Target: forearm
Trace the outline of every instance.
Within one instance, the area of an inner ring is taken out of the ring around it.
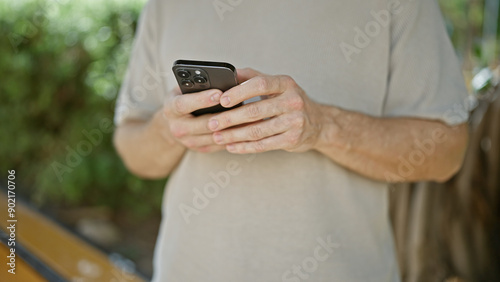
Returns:
[[[407,182],[428,180],[439,181],[444,181],[449,178],[460,168],[467,142],[467,125],[450,127],[439,121],[407,118],[377,118],[328,106],[321,106],[322,132],[315,148],[317,150],[341,165],[356,172],[373,179],[390,182]]]
[[[166,127],[165,118],[159,110],[149,121],[129,121],[118,127],[114,135],[114,145],[126,166],[132,173],[145,178],[162,178],[167,176],[175,167],[182,157],[186,150],[183,146],[176,142]]]

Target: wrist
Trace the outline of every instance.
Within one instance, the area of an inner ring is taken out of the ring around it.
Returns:
[[[159,109],[154,115],[149,124],[148,129],[152,134],[157,136],[160,138],[162,142],[166,142],[167,145],[173,146],[175,145],[179,145],[179,144],[175,139],[171,133],[170,130],[168,121],[164,114],[162,109]]]
[[[334,106],[320,105],[319,115],[321,122],[319,137],[315,145],[314,149],[320,152],[324,153],[333,149],[344,151],[349,151],[353,145],[349,142],[348,133],[345,129],[349,127],[348,123],[351,118],[346,116],[351,113]]]

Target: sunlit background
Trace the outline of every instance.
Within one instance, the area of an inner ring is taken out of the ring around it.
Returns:
[[[66,0],[0,0],[0,161],[1,178],[6,179],[7,170],[17,170],[17,195],[48,216],[91,242],[100,249],[110,254],[114,253],[130,260],[145,277],[150,277],[152,270],[151,261],[160,215],[161,198],[165,181],[144,181],[128,173],[112,147],[112,123],[115,100],[125,72],[138,17],[145,0],[70,1]],[[472,77],[485,67],[491,69],[476,89],[492,83],[490,76],[498,72],[499,58],[498,38],[499,12],[498,0],[440,0],[449,32],[463,66],[464,79],[473,93]]]

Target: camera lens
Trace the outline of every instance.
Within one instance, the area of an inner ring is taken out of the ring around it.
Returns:
[[[179,70],[178,69],[177,74],[180,78],[189,78],[190,74],[189,71],[185,70]]]
[[[183,86],[187,88],[191,88],[195,85],[194,84],[191,80],[183,80],[182,83]]]
[[[199,84],[205,83],[207,82],[206,78],[205,78],[202,76],[195,76],[193,79],[195,83],[201,83]]]

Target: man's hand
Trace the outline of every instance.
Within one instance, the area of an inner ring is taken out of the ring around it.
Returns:
[[[280,149],[293,152],[303,152],[313,148],[321,132],[320,113],[321,106],[310,100],[305,93],[295,82],[291,77],[279,75],[275,76],[265,75],[252,69],[240,69],[238,73],[238,79],[245,82],[225,92],[220,99],[221,105],[229,108],[245,100],[259,96],[267,97],[267,99],[245,105],[241,107],[209,117],[208,128],[214,132],[212,136],[215,144],[224,145],[229,152],[242,154],[268,151]]]
[[[393,118],[379,118],[360,113],[344,110],[334,106],[324,105],[311,101],[293,79],[287,76],[274,76],[264,75],[252,69],[244,69],[238,71],[239,81],[246,82],[223,93],[219,100],[222,106],[229,107],[253,97],[264,96],[269,98],[209,117],[207,128],[213,131],[212,137],[216,144],[225,145],[228,152],[244,154],[280,149],[293,152],[302,152],[313,149],[328,157],[342,166],[373,179],[390,182],[427,180],[444,181],[450,178],[461,166],[467,142],[467,124],[449,126],[440,121],[407,117]],[[402,162],[414,160],[415,164],[409,172],[401,170]],[[425,144],[429,145],[428,155],[421,152],[417,144]],[[421,156],[417,163],[414,159],[416,155]]]
[[[220,97],[223,92],[213,89],[191,94],[182,95],[177,87],[172,98],[166,101],[163,110],[164,118],[164,122],[168,123],[169,135],[167,138],[173,138],[187,148],[200,152],[213,152],[223,150],[224,146],[215,144],[212,138],[212,133],[207,126],[209,119],[215,115],[207,114],[196,117],[190,114],[192,112],[196,110],[213,106],[219,104]]]

